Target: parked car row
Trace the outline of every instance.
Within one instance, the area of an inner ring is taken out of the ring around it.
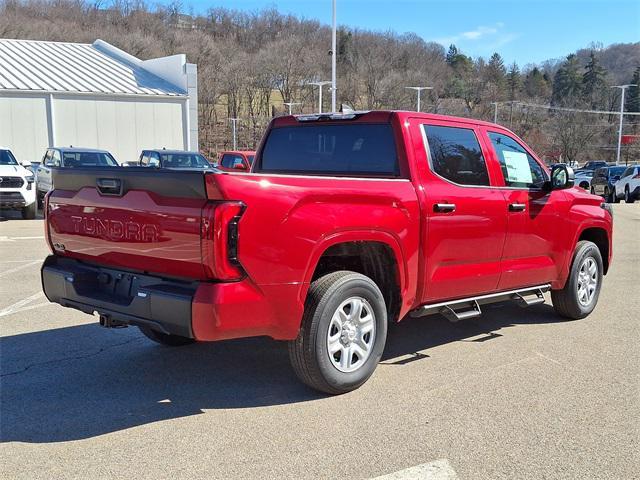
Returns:
[[[57,148],[48,148],[41,163],[36,170],[36,194],[39,206],[48,191],[52,190],[51,173],[51,167],[71,168],[76,167],[143,167],[169,169],[204,169],[217,168],[221,170],[239,170],[248,171],[251,167],[255,155],[255,151],[227,151],[219,153],[219,160],[211,164],[200,152],[162,149],[155,149],[143,150],[136,161],[129,161],[119,164],[110,152],[104,150],[72,147]]]
[[[591,181],[590,193],[602,196],[608,202],[612,202],[616,203],[623,199],[628,203],[632,203],[639,198],[640,192],[640,182],[638,174],[638,166],[633,165],[628,167],[622,166],[611,166],[598,168],[595,172]]]

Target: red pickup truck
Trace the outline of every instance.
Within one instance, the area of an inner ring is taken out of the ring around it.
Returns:
[[[480,315],[482,304],[510,299],[523,306],[545,302],[543,294],[550,290],[555,310],[564,317],[579,319],[593,311],[612,256],[612,212],[602,199],[573,187],[573,171],[563,164],[548,169],[522,140],[501,126],[475,120],[409,112],[374,112],[280,117],[272,121],[259,148],[251,173],[167,171],[140,168],[55,170],[53,191],[47,196],[46,215],[47,237],[52,253],[42,267],[43,288],[48,300],[98,316],[103,327],[134,325],[155,342],[168,345],[263,335],[288,342],[292,366],[301,380],[316,389],[336,395],[357,388],[371,376],[384,350],[388,324],[406,317],[439,313],[454,321]]]

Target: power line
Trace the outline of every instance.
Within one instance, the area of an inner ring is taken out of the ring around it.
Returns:
[[[607,115],[620,115],[620,111],[608,111],[594,110],[578,109],[562,107],[558,107],[547,105],[534,104],[517,101],[515,103],[519,105],[528,107],[537,108],[542,108],[551,110],[566,111],[570,112],[587,113]],[[640,116],[640,112],[624,112],[625,116],[629,115],[634,116]],[[499,102],[502,103],[510,103],[508,102]]]

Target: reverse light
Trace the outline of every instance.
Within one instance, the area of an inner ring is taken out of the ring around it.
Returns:
[[[231,202],[210,202],[203,209],[201,234],[202,240],[201,245],[202,261],[207,277],[218,280],[227,281],[237,281],[244,277],[245,273],[238,259],[239,227],[239,222],[246,207],[242,202],[229,201]]]

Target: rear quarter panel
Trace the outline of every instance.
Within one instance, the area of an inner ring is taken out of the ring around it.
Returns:
[[[233,174],[207,176],[207,187],[220,190],[225,199],[240,200],[246,204],[246,209],[239,223],[239,237],[238,256],[251,281],[261,288],[287,285],[291,287],[288,300],[282,303],[282,309],[294,310],[299,324],[305,297],[316,265],[324,250],[337,243],[356,241],[378,241],[389,245],[395,254],[399,269],[403,303],[402,314],[406,312],[415,299],[416,277],[418,261],[420,217],[415,189],[408,179],[367,179],[336,177],[277,175],[259,174]]]

